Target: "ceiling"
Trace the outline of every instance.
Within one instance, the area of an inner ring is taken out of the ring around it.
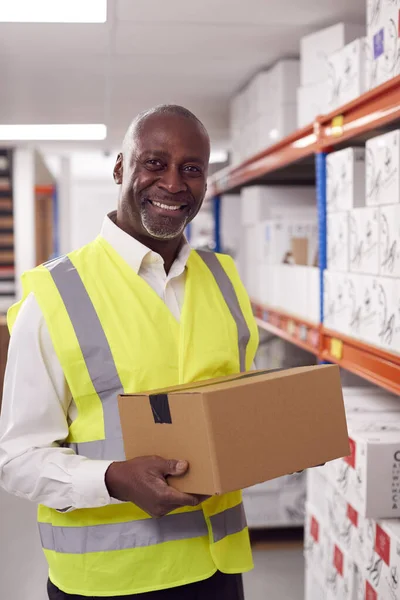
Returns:
[[[298,55],[300,37],[307,33],[342,20],[362,24],[365,20],[365,0],[226,0],[203,0],[197,3],[180,0],[109,0],[107,24],[0,24],[0,123],[9,124],[34,123],[106,123],[109,133],[106,141],[79,145],[113,151],[118,147],[128,123],[137,112],[157,104],[171,102],[185,105],[199,116],[208,128],[215,147],[225,147],[228,143],[228,99],[256,71],[271,64],[280,57]]]

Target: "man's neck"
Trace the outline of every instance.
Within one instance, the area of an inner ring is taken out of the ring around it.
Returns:
[[[168,274],[184,243],[185,239],[183,234],[176,238],[168,240],[159,240],[146,235],[142,235],[119,221],[117,215],[115,221],[117,226],[129,235],[137,240],[152,251],[158,254],[163,258],[165,271]]]

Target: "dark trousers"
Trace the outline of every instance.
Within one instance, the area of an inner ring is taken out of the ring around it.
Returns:
[[[121,596],[110,598],[103,597],[101,598],[89,597],[90,600],[244,600],[243,585],[241,575],[228,575],[217,572],[214,576],[204,581],[180,587],[165,590],[125,596]],[[67,594],[59,590],[49,579],[48,584],[48,592],[49,600],[83,600],[88,597]]]

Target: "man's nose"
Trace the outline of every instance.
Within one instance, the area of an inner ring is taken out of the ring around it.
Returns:
[[[159,179],[158,186],[166,191],[171,194],[175,194],[184,191],[186,191],[187,187],[181,175],[180,171],[176,168],[170,167],[164,171],[161,178]]]

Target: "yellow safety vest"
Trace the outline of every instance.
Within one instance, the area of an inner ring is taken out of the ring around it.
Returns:
[[[180,323],[175,319],[164,303],[147,283],[137,275],[104,238],[99,237],[84,248],[25,273],[23,277],[24,298],[33,291],[43,313],[58,357],[77,408],[78,416],[70,425],[68,439],[58,442],[73,448],[78,454],[94,459],[121,460],[125,458],[122,440],[117,398],[120,392],[139,392],[216,377],[250,369],[258,343],[258,334],[248,298],[231,258],[207,252],[191,252],[187,265],[184,302]],[[40,505],[38,515],[40,534],[52,582],[66,593],[90,596],[115,596],[140,593],[174,587],[205,579],[219,570],[226,573],[245,572],[253,567],[248,534],[240,491],[209,499],[199,507],[180,509],[160,519],[153,519],[132,503],[111,504],[104,507],[61,512]],[[8,311],[9,326],[11,330],[23,300]]]

